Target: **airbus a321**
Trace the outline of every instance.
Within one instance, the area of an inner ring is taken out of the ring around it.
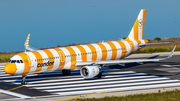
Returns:
[[[30,34],[29,34],[25,43],[25,47],[26,51],[13,56],[9,61],[4,68],[5,73],[12,75],[22,75],[22,79],[21,84],[24,85],[26,84],[26,77],[28,74],[32,74],[48,72],[62,70],[63,75],[70,75],[71,70],[80,70],[80,73],[83,78],[95,78],[93,77],[101,78],[102,72],[102,68],[107,65],[113,65],[118,64],[122,65],[126,63],[131,63],[136,62],[140,63],[144,62],[157,61],[163,60],[171,57],[174,51],[176,46],[174,48],[171,53],[167,58],[149,59],[138,59],[124,60],[122,59],[126,57],[137,51],[147,45],[156,44],[158,43],[149,43],[148,40],[143,39],[143,34],[145,22],[146,13],[146,9],[142,9],[139,14],[127,38],[123,40],[104,42],[90,44],[74,46],[65,47],[48,49],[41,50],[30,47],[29,44]]]

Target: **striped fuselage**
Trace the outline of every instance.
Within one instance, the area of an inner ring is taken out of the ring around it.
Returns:
[[[138,44],[139,41],[130,41],[125,40],[121,41],[114,41],[98,43],[84,45],[74,46],[64,47],[60,48],[56,48],[44,50],[33,51],[21,53],[14,56],[10,59],[23,60],[23,63],[15,63],[17,68],[15,74],[16,75],[20,75],[18,74],[24,75],[28,74],[45,72],[54,71],[64,69],[72,70],[77,69],[83,68],[81,67],[83,66],[79,67],[75,66],[76,62],[79,61],[83,62],[90,61],[100,61],[113,60],[117,60],[122,59],[127,56],[134,52],[135,52],[139,49]],[[140,40],[144,43],[148,43],[148,41],[146,40]]]

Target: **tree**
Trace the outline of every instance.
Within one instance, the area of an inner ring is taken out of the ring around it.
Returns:
[[[126,37],[122,37],[122,39],[126,39]]]
[[[155,37],[154,40],[159,41],[161,41],[161,38],[159,37]]]

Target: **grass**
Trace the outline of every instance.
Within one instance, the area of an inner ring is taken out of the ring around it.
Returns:
[[[0,52],[0,62],[5,62],[9,61],[10,58],[16,54],[21,53],[18,51],[16,52]]]
[[[179,101],[180,99],[180,90],[177,89],[173,91],[169,91],[161,93],[161,91],[157,91],[160,93],[145,94],[127,95],[129,96],[115,96],[100,98],[87,98],[79,99],[81,98],[75,99],[70,100],[73,101]]]
[[[175,45],[168,45],[166,46],[147,46],[143,48],[136,52],[137,53],[148,53],[161,52],[171,52]],[[175,51],[180,51],[180,45],[177,45]]]

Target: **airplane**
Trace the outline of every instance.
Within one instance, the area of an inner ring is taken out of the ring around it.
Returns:
[[[143,34],[144,30],[146,13],[146,9],[141,9],[141,10],[128,36],[126,39],[122,39],[117,41],[112,41],[95,43],[83,45],[71,46],[65,47],[40,50],[29,46],[30,33],[29,33],[24,45],[25,45],[25,52],[14,55],[5,66],[4,68],[4,72],[11,75],[22,75],[22,79],[21,84],[24,85],[26,84],[26,79],[27,75],[31,74],[42,73],[61,70],[63,75],[70,75],[72,69],[73,70],[80,70],[80,73],[82,77],[86,79],[93,78],[98,78],[100,79],[102,75],[102,68],[107,65],[114,65],[118,64],[121,65],[125,65],[125,63],[131,63],[138,62],[136,63],[150,62],[164,60],[168,58],[172,57],[174,51],[176,47],[176,45],[173,49],[171,53],[167,58],[149,59],[139,59],[121,60],[124,58],[128,56],[142,48],[147,45],[158,44],[162,44],[160,43],[149,43],[147,39],[143,39]]]

